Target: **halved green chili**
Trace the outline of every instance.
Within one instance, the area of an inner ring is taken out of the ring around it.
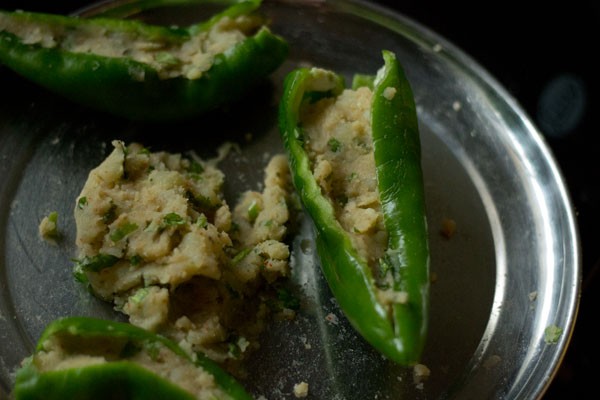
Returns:
[[[76,102],[131,119],[142,120],[176,120],[195,116],[241,97],[247,90],[276,69],[287,57],[288,45],[284,40],[270,31],[264,19],[256,14],[262,0],[246,0],[238,2],[206,21],[184,28],[148,25],[139,21],[104,18],[92,18],[88,19],[38,13],[0,11],[0,62],[28,79]],[[233,24],[237,17],[252,16],[239,24],[247,35],[222,51],[198,53],[204,47],[211,47],[215,43],[195,40],[221,24]],[[104,43],[102,52],[93,45],[95,41]],[[113,54],[118,47],[120,54]]]
[[[303,68],[293,71],[286,77],[279,119],[280,129],[289,157],[294,184],[307,211],[315,223],[317,248],[323,273],[340,306],[351,323],[364,338],[388,358],[403,365],[411,365],[419,361],[424,345],[427,330],[429,281],[429,258],[419,131],[413,94],[403,70],[392,52],[383,51],[384,65],[373,80],[361,75],[354,83],[372,88],[371,128],[378,194],[387,238],[387,249],[375,271],[361,256],[335,214],[334,199],[329,199],[324,195],[314,174],[310,158],[305,145],[306,138],[301,119],[301,108],[324,98],[336,98],[344,89],[344,79],[331,71]],[[378,295],[382,289],[376,271],[391,276],[390,295],[394,300],[384,305]]]
[[[50,400],[57,399],[136,399],[143,400],[155,398],[168,399],[189,399],[206,398],[207,394],[191,393],[176,382],[177,375],[185,376],[187,364],[194,370],[210,374],[219,391],[209,398],[238,399],[248,400],[252,398],[238,382],[200,353],[195,361],[177,345],[164,337],[128,324],[83,317],[69,317],[54,321],[43,332],[37,344],[34,354],[28,358],[17,372],[13,395],[15,400],[38,399]],[[169,366],[161,365],[162,371],[154,370],[147,363],[164,364],[171,354],[181,362],[172,368],[175,372],[171,373]],[[65,352],[65,357],[61,357],[60,352]]]

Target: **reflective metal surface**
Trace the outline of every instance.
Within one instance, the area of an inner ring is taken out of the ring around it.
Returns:
[[[310,223],[306,218],[293,242],[293,278],[303,308],[295,321],[274,323],[263,339],[261,349],[251,361],[243,383],[256,395],[271,399],[293,399],[293,385],[302,381],[309,382],[309,399],[437,399],[539,399],[552,377],[568,343],[577,307],[579,287],[579,245],[570,203],[559,171],[544,142],[523,111],[497,82],[458,49],[425,28],[397,14],[366,3],[354,1],[266,1],[263,9],[271,17],[273,29],[287,38],[291,46],[290,60],[266,83],[230,109],[185,124],[149,125],[133,123],[81,108],[32,85],[0,66],[0,87],[5,95],[0,97],[0,261],[0,398],[10,390],[15,369],[28,354],[45,324],[59,316],[80,314],[119,318],[117,314],[78,285],[71,276],[71,259],[75,254],[72,208],[89,171],[107,155],[112,138],[141,142],[154,150],[195,151],[201,155],[212,155],[223,141],[238,141],[242,152],[232,154],[220,165],[227,177],[226,195],[234,202],[236,192],[258,187],[268,155],[284,151],[276,127],[276,112],[283,76],[299,64],[311,64],[340,71],[350,77],[354,72],[371,73],[381,66],[380,49],[394,50],[404,66],[415,92],[421,128],[433,274],[430,333],[423,361],[431,370],[431,378],[421,387],[413,383],[412,372],[383,360],[348,325],[320,275]],[[106,2],[83,12],[88,15],[109,9],[116,14],[133,14],[150,22],[187,24],[207,15],[203,6],[183,6],[139,12],[115,2]],[[55,247],[41,240],[36,229],[43,216],[58,210],[62,239]],[[552,324],[565,330],[556,344],[546,344],[543,330]],[[457,232],[448,239],[439,233],[446,219],[455,220]],[[252,132],[252,141],[244,140]]]

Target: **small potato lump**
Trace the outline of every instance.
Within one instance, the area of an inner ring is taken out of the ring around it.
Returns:
[[[232,210],[223,197],[222,188],[225,176],[216,166],[216,160],[207,161],[164,152],[152,152],[136,143],[126,146],[122,141],[113,141],[113,152],[97,167],[90,172],[88,179],[76,201],[74,212],[77,229],[76,242],[80,254],[76,262],[76,276],[88,283],[97,296],[114,304],[115,308],[127,315],[132,324],[170,337],[191,353],[201,351],[216,361],[225,363],[243,359],[245,353],[257,346],[256,339],[265,326],[265,319],[275,304],[266,293],[277,293],[273,285],[290,274],[288,245],[284,242],[290,221],[291,181],[286,157],[279,155],[272,157],[265,169],[263,192],[250,191],[242,192],[238,203]]]

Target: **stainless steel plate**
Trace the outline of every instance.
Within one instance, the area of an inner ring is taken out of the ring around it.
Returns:
[[[266,1],[262,9],[271,17],[273,29],[290,40],[291,52],[288,62],[266,83],[230,109],[182,125],[137,124],[90,111],[50,94],[0,67],[0,258],[0,398],[9,392],[17,365],[28,355],[46,323],[63,315],[86,315],[120,318],[108,305],[94,298],[71,278],[71,258],[75,255],[72,207],[89,171],[108,154],[111,139],[141,142],[155,150],[190,151],[209,157],[223,141],[238,141],[242,153],[232,153],[221,166],[228,177],[226,193],[233,201],[239,191],[258,187],[268,155],[284,151],[276,127],[277,104],[284,75],[300,63],[330,68],[350,76],[355,72],[372,73],[382,64],[380,49],[393,50],[405,67],[416,96],[421,128],[433,274],[437,277],[432,286],[430,332],[423,361],[431,370],[431,376],[421,389],[413,383],[411,371],[388,363],[359,338],[347,323],[321,277],[313,243],[312,225],[306,218],[293,242],[293,279],[302,298],[303,310],[295,321],[275,323],[262,340],[262,348],[250,362],[248,377],[243,382],[253,393],[271,399],[293,399],[293,385],[305,380],[310,386],[309,399],[423,399],[526,399],[539,398],[554,374],[567,346],[576,313],[579,287],[579,248],[573,214],[561,175],[541,136],[516,102],[475,62],[438,35],[394,12],[360,1]],[[87,15],[108,11],[163,24],[187,24],[207,16],[207,6],[194,5],[143,11],[115,2],[105,2],[82,12]],[[56,209],[64,238],[54,247],[38,238],[37,227],[43,216]],[[544,329],[553,324],[565,330],[556,344],[544,343]],[[448,240],[438,233],[446,218],[456,221],[457,233]],[[243,139],[251,132],[252,141]]]

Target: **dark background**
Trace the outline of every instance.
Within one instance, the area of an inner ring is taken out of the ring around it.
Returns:
[[[556,2],[546,1],[507,0],[496,2],[482,1],[475,3],[458,0],[449,1],[439,0],[379,0],[377,2],[411,18],[444,37],[467,53],[497,79],[522,106],[545,137],[565,178],[576,213],[582,247],[582,287],[580,308],[574,334],[564,360],[558,373],[543,400],[597,398],[597,372],[596,361],[600,359],[600,352],[593,327],[595,308],[599,303],[600,278],[598,272],[600,265],[600,165],[600,149],[594,136],[600,134],[598,92],[600,68],[597,51],[600,47],[600,2],[596,0]],[[50,12],[70,13],[92,2],[83,0],[66,0],[61,2],[15,1],[0,1],[0,8]]]

